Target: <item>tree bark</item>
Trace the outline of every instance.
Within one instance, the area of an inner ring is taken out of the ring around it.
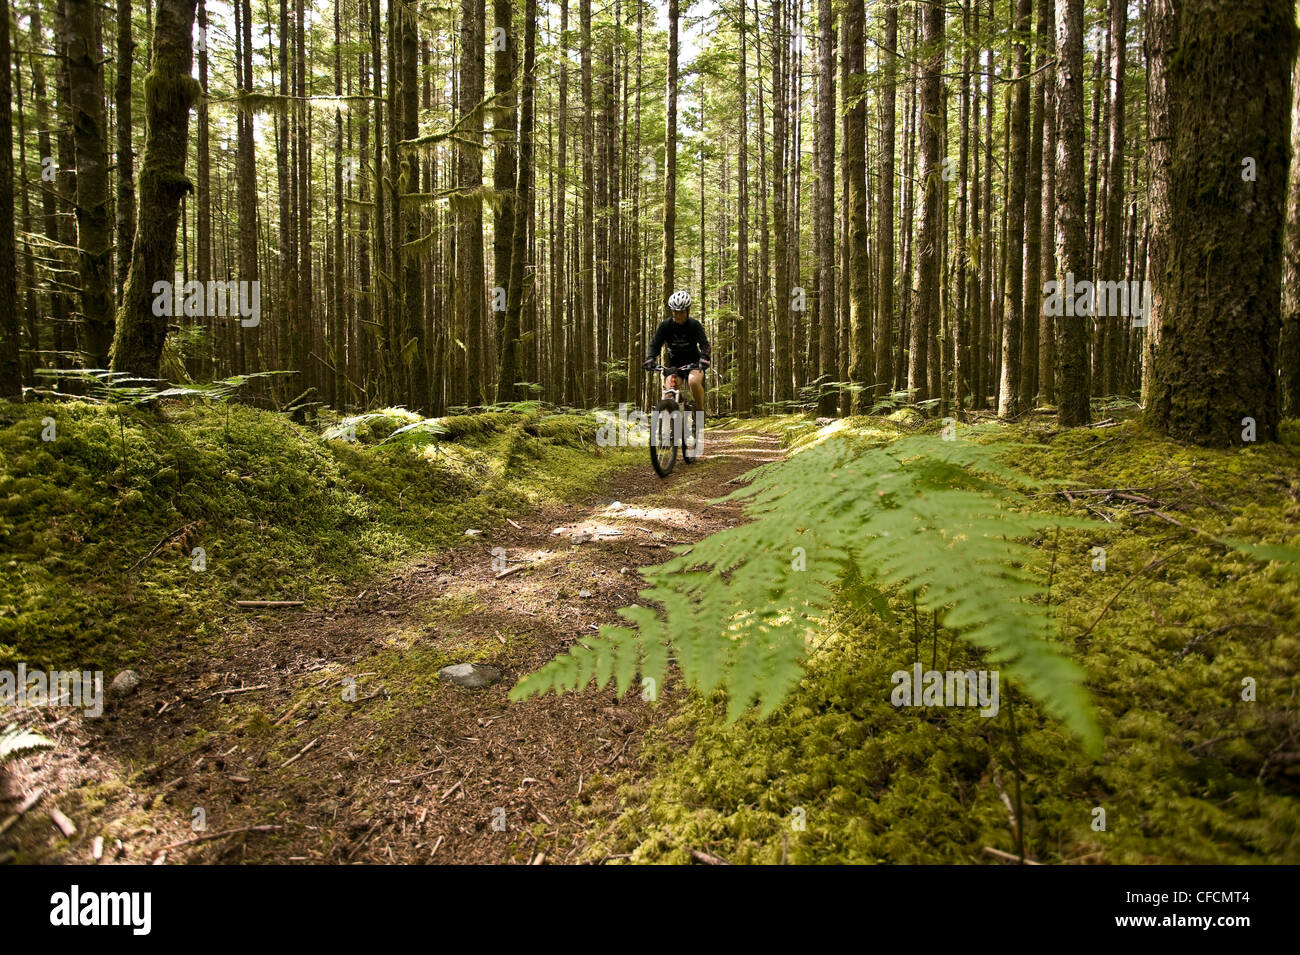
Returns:
[[[1290,76],[1296,48],[1295,14],[1290,5],[1262,0],[1242,0],[1221,9],[1183,0],[1153,0],[1150,10],[1152,84],[1157,106],[1177,105],[1177,120],[1153,129],[1153,145],[1162,132],[1170,136],[1152,156],[1152,297],[1159,330],[1144,421],[1167,435],[1203,445],[1230,446],[1246,441],[1278,439],[1277,362],[1281,309],[1282,249],[1291,104]]]
[[[12,104],[12,56],[10,36],[10,13],[8,0],[0,5],[0,397],[19,397],[22,392],[20,323],[17,303],[15,222],[14,218]]]
[[[85,334],[83,352],[89,367],[105,368],[113,338],[112,224],[108,180],[107,124],[104,103],[103,51],[99,42],[99,9],[91,0],[65,0],[65,24],[76,171],[76,217],[80,291]]]
[[[938,327],[940,282],[941,169],[941,74],[943,67],[944,7],[932,3],[921,10],[923,29],[922,42],[927,52],[920,89],[920,119],[918,132],[920,147],[919,187],[921,191],[921,212],[916,243],[916,306],[911,317],[908,370],[908,388],[917,402],[929,398],[929,339]]]
[[[514,179],[521,201],[513,207],[514,230],[508,303],[501,354],[498,399],[503,401],[522,400],[527,397],[525,389],[515,386],[519,368],[521,315],[525,297],[532,296],[532,282],[525,288],[526,277],[531,280],[531,270],[526,267],[527,245],[527,212],[532,204],[534,109],[536,64],[536,0],[525,0],[525,39],[519,135],[518,172]]]
[[[1086,202],[1084,192],[1083,133],[1083,0],[1056,0],[1056,116],[1058,127],[1056,158],[1057,221],[1056,225],[1057,279],[1064,287],[1067,274],[1080,281],[1087,274]],[[1060,345],[1057,366],[1058,422],[1068,428],[1088,423],[1090,415],[1088,316],[1063,314],[1059,319]]]
[[[145,80],[146,140],[139,176],[139,207],[136,238],[122,305],[118,312],[111,356],[111,369],[149,378],[157,377],[169,316],[153,314],[154,282],[174,280],[176,237],[181,198],[194,188],[184,173],[190,110],[202,91],[192,76],[192,33],[196,0],[158,0],[150,70]]]

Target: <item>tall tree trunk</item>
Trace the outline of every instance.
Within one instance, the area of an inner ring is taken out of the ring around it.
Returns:
[[[1057,280],[1064,290],[1067,275],[1072,275],[1077,282],[1087,275],[1086,201],[1084,191],[1083,130],[1083,0],[1056,0],[1056,116],[1058,131],[1055,162],[1056,174],[1057,214],[1056,218]],[[1056,379],[1059,424],[1067,427],[1087,424],[1090,414],[1088,316],[1064,313],[1059,318],[1059,349]]]
[[[428,413],[431,406],[428,372],[428,357],[425,350],[421,256],[415,251],[420,235],[420,218],[415,200],[411,200],[403,211],[404,247],[397,253],[403,282],[403,332],[402,353],[405,358],[408,386],[407,399],[412,410]],[[401,113],[400,132],[402,140],[411,141],[418,137],[419,85],[418,81],[419,41],[416,5],[402,9],[400,34],[401,50]],[[402,152],[400,181],[404,183],[403,194],[412,197],[420,192],[419,153],[411,147]],[[476,197],[479,214],[481,232],[481,206]],[[474,289],[481,292],[481,281]],[[480,56],[486,55],[480,47]]]
[[[1016,417],[1020,412],[1020,370],[1024,307],[1024,257],[1026,197],[1026,177],[1028,161],[1029,52],[1028,45],[1033,0],[1018,0],[1015,25],[1016,39],[1014,46],[1014,81],[1011,89],[1010,128],[1010,150],[1008,158],[1008,228],[1005,238],[1008,257],[1006,261],[1007,280],[1004,286],[1007,297],[1002,339],[999,417]]]
[[[10,38],[10,13],[8,0],[0,5],[0,397],[16,397],[22,394],[21,345],[16,276],[17,271],[14,217],[12,103],[12,54]]]
[[[943,67],[944,7],[932,3],[921,11],[923,30],[922,42],[926,52],[920,91],[920,118],[919,128],[920,154],[919,187],[921,191],[921,214],[917,237],[916,270],[917,301],[911,321],[908,371],[908,387],[917,402],[929,398],[929,339],[939,323],[941,186],[941,74]]]
[[[677,164],[676,158],[677,144],[678,54],[679,0],[669,0],[668,15],[668,49],[667,74],[663,229],[662,282],[662,294],[655,312],[662,314],[668,298],[675,289],[675,251]],[[591,0],[581,0],[586,5]]]
[[[878,197],[877,232],[877,254],[879,262],[874,367],[874,396],[881,397],[891,392],[893,381],[893,342],[895,262],[894,224],[895,168],[898,19],[897,0],[888,0],[885,8],[884,41],[884,76],[881,89],[882,132],[880,138],[880,185]]]
[[[1280,323],[1282,258],[1291,103],[1290,76],[1296,48],[1295,12],[1289,5],[1263,0],[1241,0],[1223,9],[1177,0],[1153,0],[1150,8],[1151,82],[1155,107],[1177,106],[1176,123],[1163,116],[1152,137],[1152,310],[1160,324],[1144,421],[1170,436],[1204,445],[1227,446],[1253,440],[1277,440],[1279,419],[1276,364]],[[1162,133],[1170,138],[1153,149]]]
[[[1025,239],[1023,284],[1023,315],[1020,369],[1021,377],[1019,394],[1025,408],[1033,405],[1037,391],[1040,316],[1042,312],[1042,236],[1043,132],[1045,119],[1046,63],[1047,38],[1054,28],[1051,18],[1050,0],[1037,0],[1036,57],[1032,88],[1031,117],[1029,131],[1029,153],[1025,199]]]
[[[237,139],[237,163],[239,226],[239,281],[251,283],[260,280],[257,252],[257,189],[253,134],[253,115],[251,110],[240,107],[238,114]],[[242,88],[247,95],[252,93],[252,63],[251,0],[237,0],[242,7]],[[255,327],[241,327],[237,333],[239,364],[241,374],[254,364],[258,334]]]
[[[565,323],[573,319],[567,306],[568,296],[565,267],[567,245],[565,233],[567,205],[567,113],[569,57],[564,37],[568,29],[568,0],[561,0],[561,20],[558,44],[559,69],[558,116],[556,123],[558,140],[558,160],[556,164],[556,226],[552,267],[555,274],[551,308],[552,350],[551,375],[553,402],[561,403],[566,385],[570,378],[566,371],[575,358],[563,345]]]
[[[1291,158],[1287,204],[1286,240],[1284,264],[1284,301],[1279,353],[1281,411],[1285,417],[1300,416],[1300,59],[1297,59],[1292,76]]]
[[[176,237],[181,198],[193,188],[185,172],[190,110],[202,91],[192,76],[192,33],[196,0],[158,0],[150,70],[145,80],[146,140],[139,178],[139,207],[136,238],[123,303],[118,313],[111,355],[112,369],[150,378],[157,377],[169,316],[153,314],[154,282],[174,280]]]
[[[1125,92],[1124,75],[1126,67],[1127,0],[1109,0],[1111,43],[1110,71],[1109,152],[1107,163],[1104,224],[1100,241],[1102,251],[1098,279],[1111,282],[1126,281],[1124,266],[1124,154]],[[1099,315],[1098,326],[1104,325],[1106,332],[1102,362],[1103,376],[1102,394],[1113,395],[1121,393],[1120,349],[1130,318],[1123,316]]]
[[[514,82],[517,65],[511,0],[493,0],[494,19],[493,54],[493,89],[495,100],[491,113],[493,118],[493,184],[497,194],[493,220],[493,285],[501,290],[501,297],[493,296],[494,331],[500,348],[506,317],[506,308],[497,309],[497,303],[508,296],[511,274],[511,255],[514,244],[516,153],[515,141],[517,122]]]
[[[480,106],[484,90],[484,0],[461,0],[461,33],[462,68],[460,96],[461,135],[473,144],[460,146],[458,164],[460,196],[457,201],[457,274],[459,278],[457,296],[462,311],[467,349],[467,370],[470,404],[481,404],[486,400],[483,299],[484,282],[483,239],[483,210],[479,195],[482,185],[482,158],[478,145],[482,138],[482,117]]]
[[[591,23],[591,0],[580,0],[580,17],[582,36],[581,59],[581,88],[583,104],[583,175],[581,257],[580,265],[581,299],[578,358],[581,362],[581,394],[584,404],[589,406],[594,402],[597,367],[594,320],[595,314],[595,206],[594,158],[595,134],[591,55],[592,36]],[[675,109],[675,87],[672,93]],[[675,84],[675,75],[670,82]],[[675,180],[675,161],[673,171]]]
[[[871,321],[868,310],[868,288],[870,281],[868,250],[865,138],[866,102],[864,76],[864,12],[862,0],[847,0],[843,13],[849,83],[844,92],[846,101],[844,162],[848,179],[850,302],[850,381],[856,388],[851,409],[857,414],[870,408],[867,374],[870,365]]]
[[[532,298],[531,270],[526,267],[528,213],[533,201],[531,184],[534,171],[533,161],[534,107],[536,76],[536,38],[537,0],[526,0],[523,74],[519,132],[518,173],[514,178],[521,201],[514,206],[514,231],[508,303],[501,354],[498,400],[522,400],[527,396],[525,390],[515,386],[519,368],[521,315],[526,297]]]
[[[748,55],[747,40],[748,29],[745,7],[743,0],[738,4],[737,27],[740,36],[739,77],[738,97],[740,106],[740,123],[738,133],[737,304],[736,336],[733,410],[744,413],[750,409],[752,395],[750,345],[753,329],[752,289],[749,274],[749,217],[748,112],[747,59]]]
[[[99,8],[90,0],[65,0],[65,23],[76,170],[76,214],[80,291],[85,332],[84,355],[91,367],[102,368],[107,364],[113,337],[114,307],[112,267],[112,224],[108,178],[107,127],[104,100],[103,53],[100,42]]]
[[[1055,232],[1056,216],[1056,177],[1055,152],[1057,140],[1055,66],[1050,64],[1041,75],[1044,85],[1042,159],[1043,168],[1040,228],[1040,295],[1035,300],[1039,324],[1037,361],[1038,365],[1038,404],[1051,405],[1056,403],[1055,369],[1057,328],[1055,318],[1043,305],[1041,293],[1048,282],[1056,278]],[[1041,0],[1040,26],[1047,24],[1042,39],[1044,45],[1043,54],[1049,64],[1055,63],[1055,4],[1059,0]]]
[[[772,16],[771,39],[773,135],[772,140],[773,251],[776,283],[773,312],[775,326],[773,399],[778,402],[789,401],[793,396],[792,362],[790,332],[791,286],[788,253],[788,221],[785,154],[787,146],[787,104],[783,71],[788,48],[783,12],[785,4],[782,0],[772,0]]]
[[[835,31],[831,0],[818,0],[818,25],[819,35],[817,125],[816,133],[818,148],[816,177],[818,183],[816,216],[819,244],[815,254],[819,270],[818,297],[818,318],[820,338],[818,352],[819,399],[818,413],[827,416],[835,414],[838,393],[829,385],[837,379],[836,344],[835,260],[834,226],[835,164]]]
[[[116,193],[116,289],[119,300],[124,287],[130,262],[135,223],[134,153],[132,142],[132,64],[135,44],[132,35],[132,12],[131,0],[117,0],[116,8],[117,24],[115,99],[117,188]],[[206,86],[206,49],[203,50],[201,68],[201,80]],[[206,106],[200,108],[203,113],[204,137],[203,147],[206,148]],[[200,36],[206,38],[206,18],[200,24]]]

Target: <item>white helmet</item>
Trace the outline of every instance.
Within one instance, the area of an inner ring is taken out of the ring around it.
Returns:
[[[668,309],[675,311],[684,311],[688,309],[691,303],[691,299],[689,293],[684,290],[678,290],[671,295],[668,300]]]

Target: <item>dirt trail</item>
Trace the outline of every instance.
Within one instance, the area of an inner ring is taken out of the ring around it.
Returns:
[[[578,856],[591,821],[575,817],[573,800],[587,802],[594,778],[633,765],[644,729],[671,713],[678,690],[670,688],[658,705],[591,690],[510,704],[506,693],[515,682],[632,603],[641,584],[636,570],[668,559],[672,544],[693,542],[741,519],[739,506],[708,503],[735,488],[735,477],[780,455],[775,439],[710,430],[705,460],[660,479],[645,465],[619,473],[604,493],[564,506],[535,510],[378,582],[329,609],[279,610],[235,620],[215,659],[179,651],[175,662],[161,661],[138,693],[108,708],[103,718],[56,728],[60,750],[27,760],[17,776],[18,798],[40,786],[78,821],[78,834],[60,851],[45,812],[34,810],[14,829],[27,859],[88,862],[94,835],[105,836],[107,862],[122,838],[121,862],[151,861],[168,845],[167,862],[565,862]],[[469,690],[438,680],[440,666],[469,661],[498,665],[505,679],[489,688]],[[201,809],[207,828],[196,834],[190,823]]]

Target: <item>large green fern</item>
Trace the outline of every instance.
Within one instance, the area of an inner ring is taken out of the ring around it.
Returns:
[[[757,701],[760,715],[771,712],[802,676],[802,659],[846,602],[889,615],[886,596],[914,598],[918,607],[936,613],[942,625],[976,646],[1045,709],[1094,749],[1099,737],[1080,669],[1055,645],[1038,575],[1029,569],[1038,555],[1028,541],[1067,521],[1025,513],[1023,492],[1037,483],[1000,463],[992,449],[973,440],[973,428],[960,441],[914,435],[877,448],[834,434],[784,460],[755,469],[748,485],[729,497],[746,500],[747,523],[716,533],[667,562],[643,572],[651,585],[638,595],[661,612],[638,605],[620,611],[633,627],[608,627],[517,683],[511,698],[615,682],[621,695],[639,674],[662,685],[671,653],[688,683],[702,694],[723,686],[729,692],[729,720]]]

